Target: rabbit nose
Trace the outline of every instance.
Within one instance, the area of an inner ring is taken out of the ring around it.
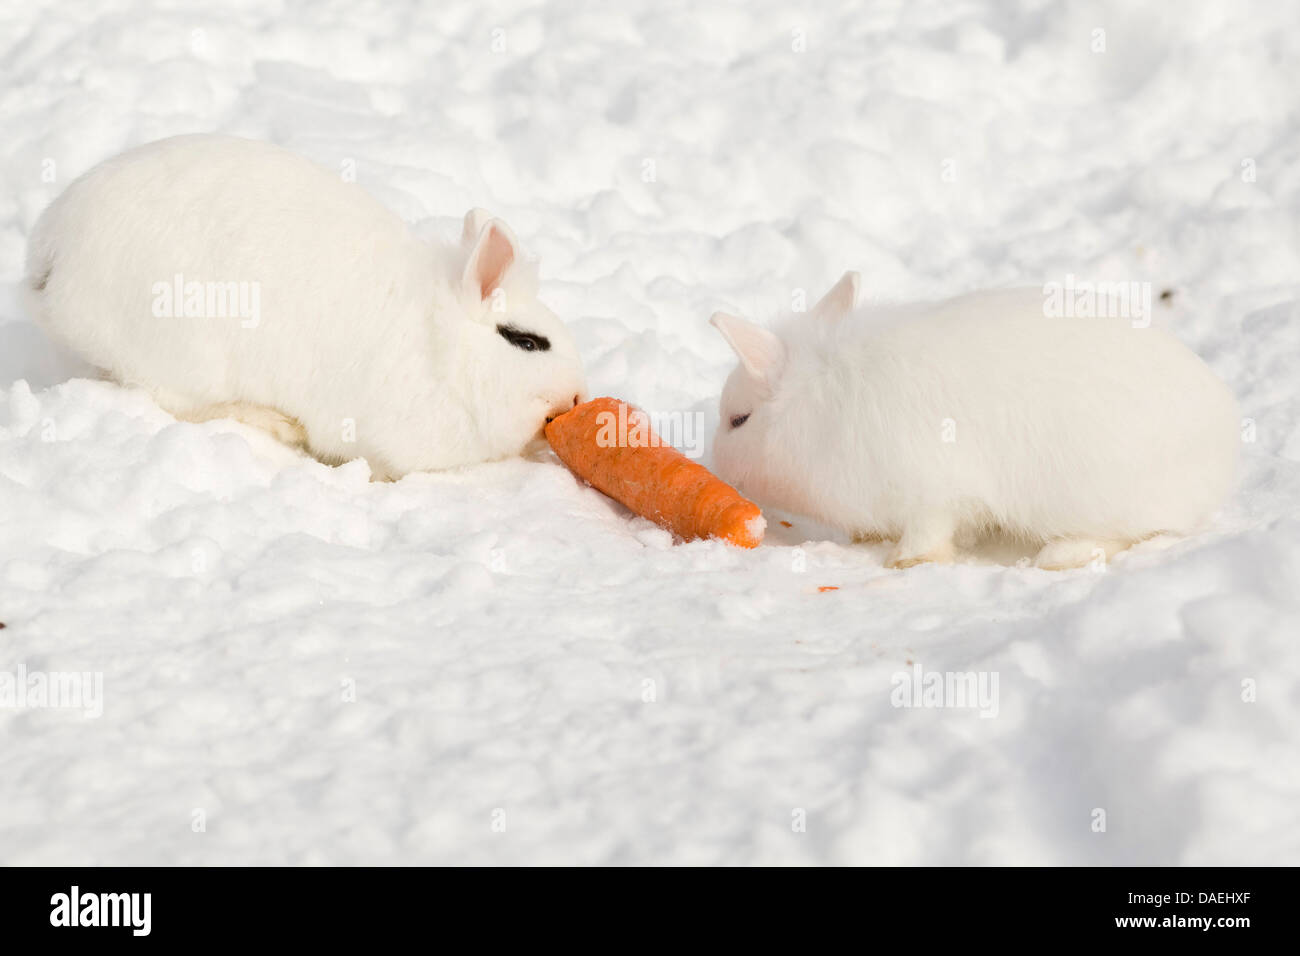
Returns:
[[[580,402],[580,396],[576,393],[573,398],[573,406],[576,407]]]

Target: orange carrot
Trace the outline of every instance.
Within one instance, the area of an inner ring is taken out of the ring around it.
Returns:
[[[556,417],[544,428],[547,438],[561,460],[581,479],[632,510],[687,540],[714,537],[751,549],[761,542],[766,524],[759,508],[699,464],[693,462],[655,435],[644,413],[613,398],[596,398]]]

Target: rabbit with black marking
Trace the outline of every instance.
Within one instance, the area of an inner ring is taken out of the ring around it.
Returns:
[[[813,516],[860,539],[895,539],[887,564],[897,568],[954,558],[954,543],[995,529],[1040,547],[1036,564],[1047,569],[1080,566],[1160,532],[1187,533],[1199,527],[1225,500],[1234,484],[1240,420],[1232,393],[1195,354],[1166,332],[1122,318],[1049,318],[1041,289],[991,291],[923,305],[855,309],[859,276],[849,272],[816,307],[769,330],[721,312],[711,319],[741,359],[725,385],[713,456],[720,476],[763,504]]]
[[[188,421],[230,417],[255,425],[332,463],[364,456],[376,477],[387,478],[513,456],[539,435],[546,420],[585,398],[584,370],[566,325],[537,300],[537,278],[507,226],[476,209],[466,216],[460,243],[431,243],[416,238],[402,220],[363,190],[291,152],[269,144],[229,136],[189,135],[154,142],[105,161],[72,183],[40,217],[29,240],[26,296],[33,314],[47,330],[120,383],[146,388],[165,409]]]

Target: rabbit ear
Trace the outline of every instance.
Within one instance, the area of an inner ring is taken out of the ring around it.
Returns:
[[[825,320],[836,321],[852,310],[856,303],[860,281],[860,274],[855,271],[847,271],[821,300],[810,310],[810,315],[817,320]]]
[[[464,217],[462,240],[463,245],[472,247],[480,235],[485,225],[492,217],[487,210],[476,207],[469,210]]]
[[[722,312],[716,312],[710,319],[711,324],[718,329],[738,356],[743,367],[750,376],[761,385],[770,390],[777,384],[785,362],[785,346],[778,337],[771,332],[742,318]]]
[[[469,297],[485,300],[499,287],[515,261],[520,258],[515,236],[500,219],[488,219],[482,227],[471,249],[463,275],[463,282],[466,293]]]

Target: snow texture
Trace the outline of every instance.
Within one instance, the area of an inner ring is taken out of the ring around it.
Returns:
[[[0,708],[0,863],[793,863],[1299,863],[1300,850],[1300,132],[1296,92],[1300,7],[1275,0],[1165,3],[1001,2],[474,2],[0,0],[0,621],[0,673],[102,673],[103,715],[34,706]],[[1244,412],[1242,485],[1212,529],[1192,539],[1149,541],[1104,567],[1053,573],[1015,565],[1019,554],[974,554],[953,565],[885,571],[886,544],[851,544],[793,515],[772,515],[764,548],[679,543],[578,482],[549,455],[373,484],[363,462],[326,468],[235,422],[177,423],[142,393],[97,380],[29,323],[17,296],[27,234],[42,208],[80,172],[133,144],[199,130],[271,139],[356,179],[425,234],[456,235],[466,208],[483,205],[507,220],[541,263],[543,300],[573,324],[595,393],[717,425],[716,399],[734,359],[706,319],[717,308],[768,320],[803,290],[811,302],[847,268],[861,269],[867,299],[901,300],[1076,277],[1153,283],[1159,316],[1233,387]],[[996,708],[899,707],[898,678],[917,668],[997,679]]]

